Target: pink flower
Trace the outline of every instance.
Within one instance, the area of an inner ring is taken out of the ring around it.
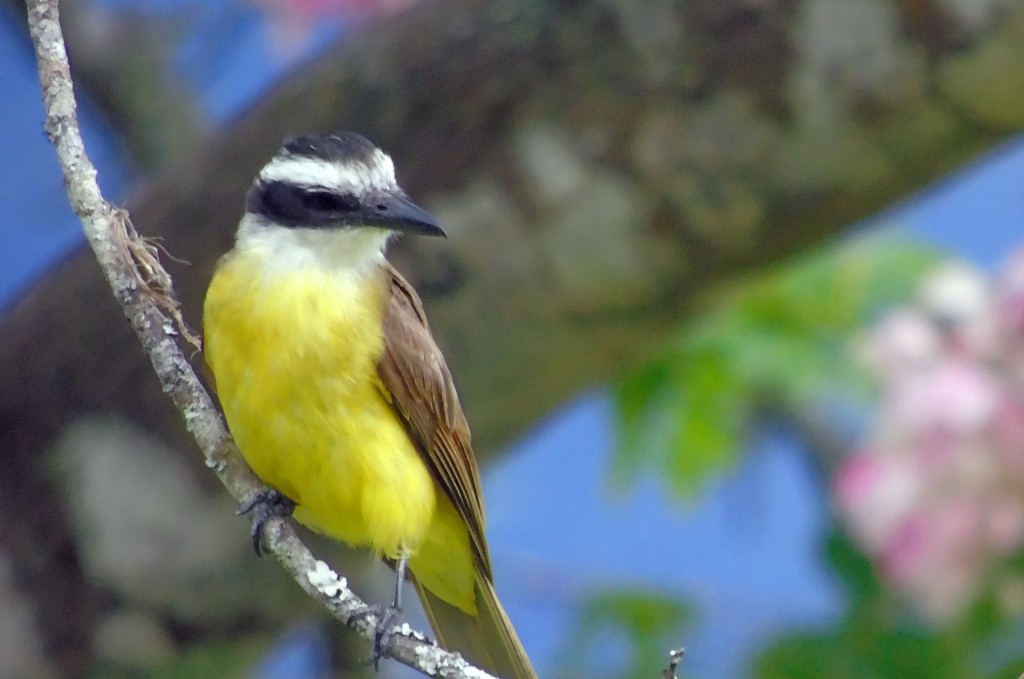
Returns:
[[[978,431],[992,418],[999,397],[1000,387],[984,365],[957,357],[953,357],[941,362],[918,383],[916,397],[921,421],[927,425],[936,426],[957,434],[968,434]]]
[[[883,576],[893,584],[905,590],[929,617],[936,619],[946,619],[962,608],[974,594],[980,584],[984,560],[973,543],[977,538],[982,519],[982,510],[971,499],[961,499],[931,507],[922,508],[904,522],[878,554]]]
[[[835,480],[835,490],[838,507],[847,518],[858,540],[872,551],[879,549],[886,543],[918,501],[922,485],[920,476],[914,470],[908,459],[861,453],[849,458],[840,469]]]
[[[880,379],[887,382],[912,375],[930,365],[938,358],[940,345],[938,333],[924,315],[911,310],[902,309],[889,313],[858,341],[857,353],[862,362]]]
[[[840,469],[834,481],[835,503],[854,537],[877,562],[882,577],[911,601],[929,620],[944,621],[956,616],[978,593],[985,578],[996,571],[999,561],[1024,549],[1024,249],[1009,260],[995,284],[967,265],[945,265],[923,283],[918,306],[893,311],[865,335],[860,347],[862,357],[879,378],[883,391],[869,439]]]
[[[1024,394],[1012,392],[1006,392],[995,407],[991,424],[993,444],[1002,464],[1024,484]]]
[[[940,266],[923,281],[919,295],[921,308],[941,330],[947,350],[952,354],[987,360],[998,351],[997,327],[993,291],[989,279],[975,267],[960,261],[952,261]]]

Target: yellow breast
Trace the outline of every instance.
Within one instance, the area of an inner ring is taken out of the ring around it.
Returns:
[[[223,259],[208,290],[204,312],[205,353],[230,430],[246,460],[261,479],[297,502],[296,518],[317,531],[354,545],[366,545],[389,557],[417,550],[424,538],[437,504],[435,485],[425,465],[388,402],[375,370],[383,349],[381,325],[387,283],[376,270],[274,269],[263,259],[274,254],[233,252]]]

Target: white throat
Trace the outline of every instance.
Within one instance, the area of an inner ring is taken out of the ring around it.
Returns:
[[[282,272],[317,269],[332,271],[338,273],[363,273],[384,259],[383,253],[388,241],[394,234],[389,230],[370,227],[346,228],[315,228],[287,227],[269,222],[253,214],[246,214],[241,221],[236,237],[236,250],[250,254],[262,254],[270,270]]]

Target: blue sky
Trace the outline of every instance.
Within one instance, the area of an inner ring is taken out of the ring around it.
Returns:
[[[684,664],[686,674],[708,678],[740,676],[748,654],[783,626],[824,624],[842,611],[842,597],[818,558],[826,517],[823,498],[793,441],[779,431],[761,431],[737,470],[714,481],[694,506],[680,507],[655,478],[644,478],[626,493],[611,493],[608,482],[613,448],[611,405],[605,391],[583,394],[512,446],[511,452],[485,473],[485,494],[499,590],[542,674],[555,663],[572,617],[570,604],[595,591],[630,586],[649,588],[688,600],[697,610],[699,621],[679,634],[689,651]],[[57,258],[82,242],[80,228],[67,206],[53,153],[41,128],[42,113],[32,56],[10,23],[0,18],[0,62],[15,67],[0,69],[0,91],[4,91],[5,153],[0,156],[0,228],[6,245],[0,249],[0,308]],[[883,220],[867,220],[861,227],[903,229],[990,268],[1020,241],[1024,220],[1024,136],[1006,144],[885,213]],[[237,38],[211,52],[202,34],[185,44],[181,67],[193,72],[213,120],[228,117],[260,90],[283,64],[261,70],[252,64],[269,64],[259,18],[242,12],[229,23]],[[116,143],[86,102],[82,109],[87,145],[111,199],[122,198],[129,178]]]

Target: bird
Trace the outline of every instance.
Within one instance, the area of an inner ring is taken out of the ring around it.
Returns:
[[[353,546],[368,548],[396,567],[395,598],[387,613],[400,611],[402,585],[407,569],[439,644],[504,679],[536,679],[535,671],[495,591],[479,475],[467,422],[447,363],[434,340],[418,293],[384,256],[388,243],[401,234],[445,236],[434,217],[411,201],[396,181],[393,159],[360,134],[345,132],[302,136],[288,140],[257,175],[247,193],[233,248],[219,260],[208,288],[203,311],[204,356],[211,383],[239,451],[268,489],[241,508],[254,513],[253,540],[259,554],[263,523],[272,515],[289,515],[312,530]],[[379,624],[374,659],[387,632]]]

